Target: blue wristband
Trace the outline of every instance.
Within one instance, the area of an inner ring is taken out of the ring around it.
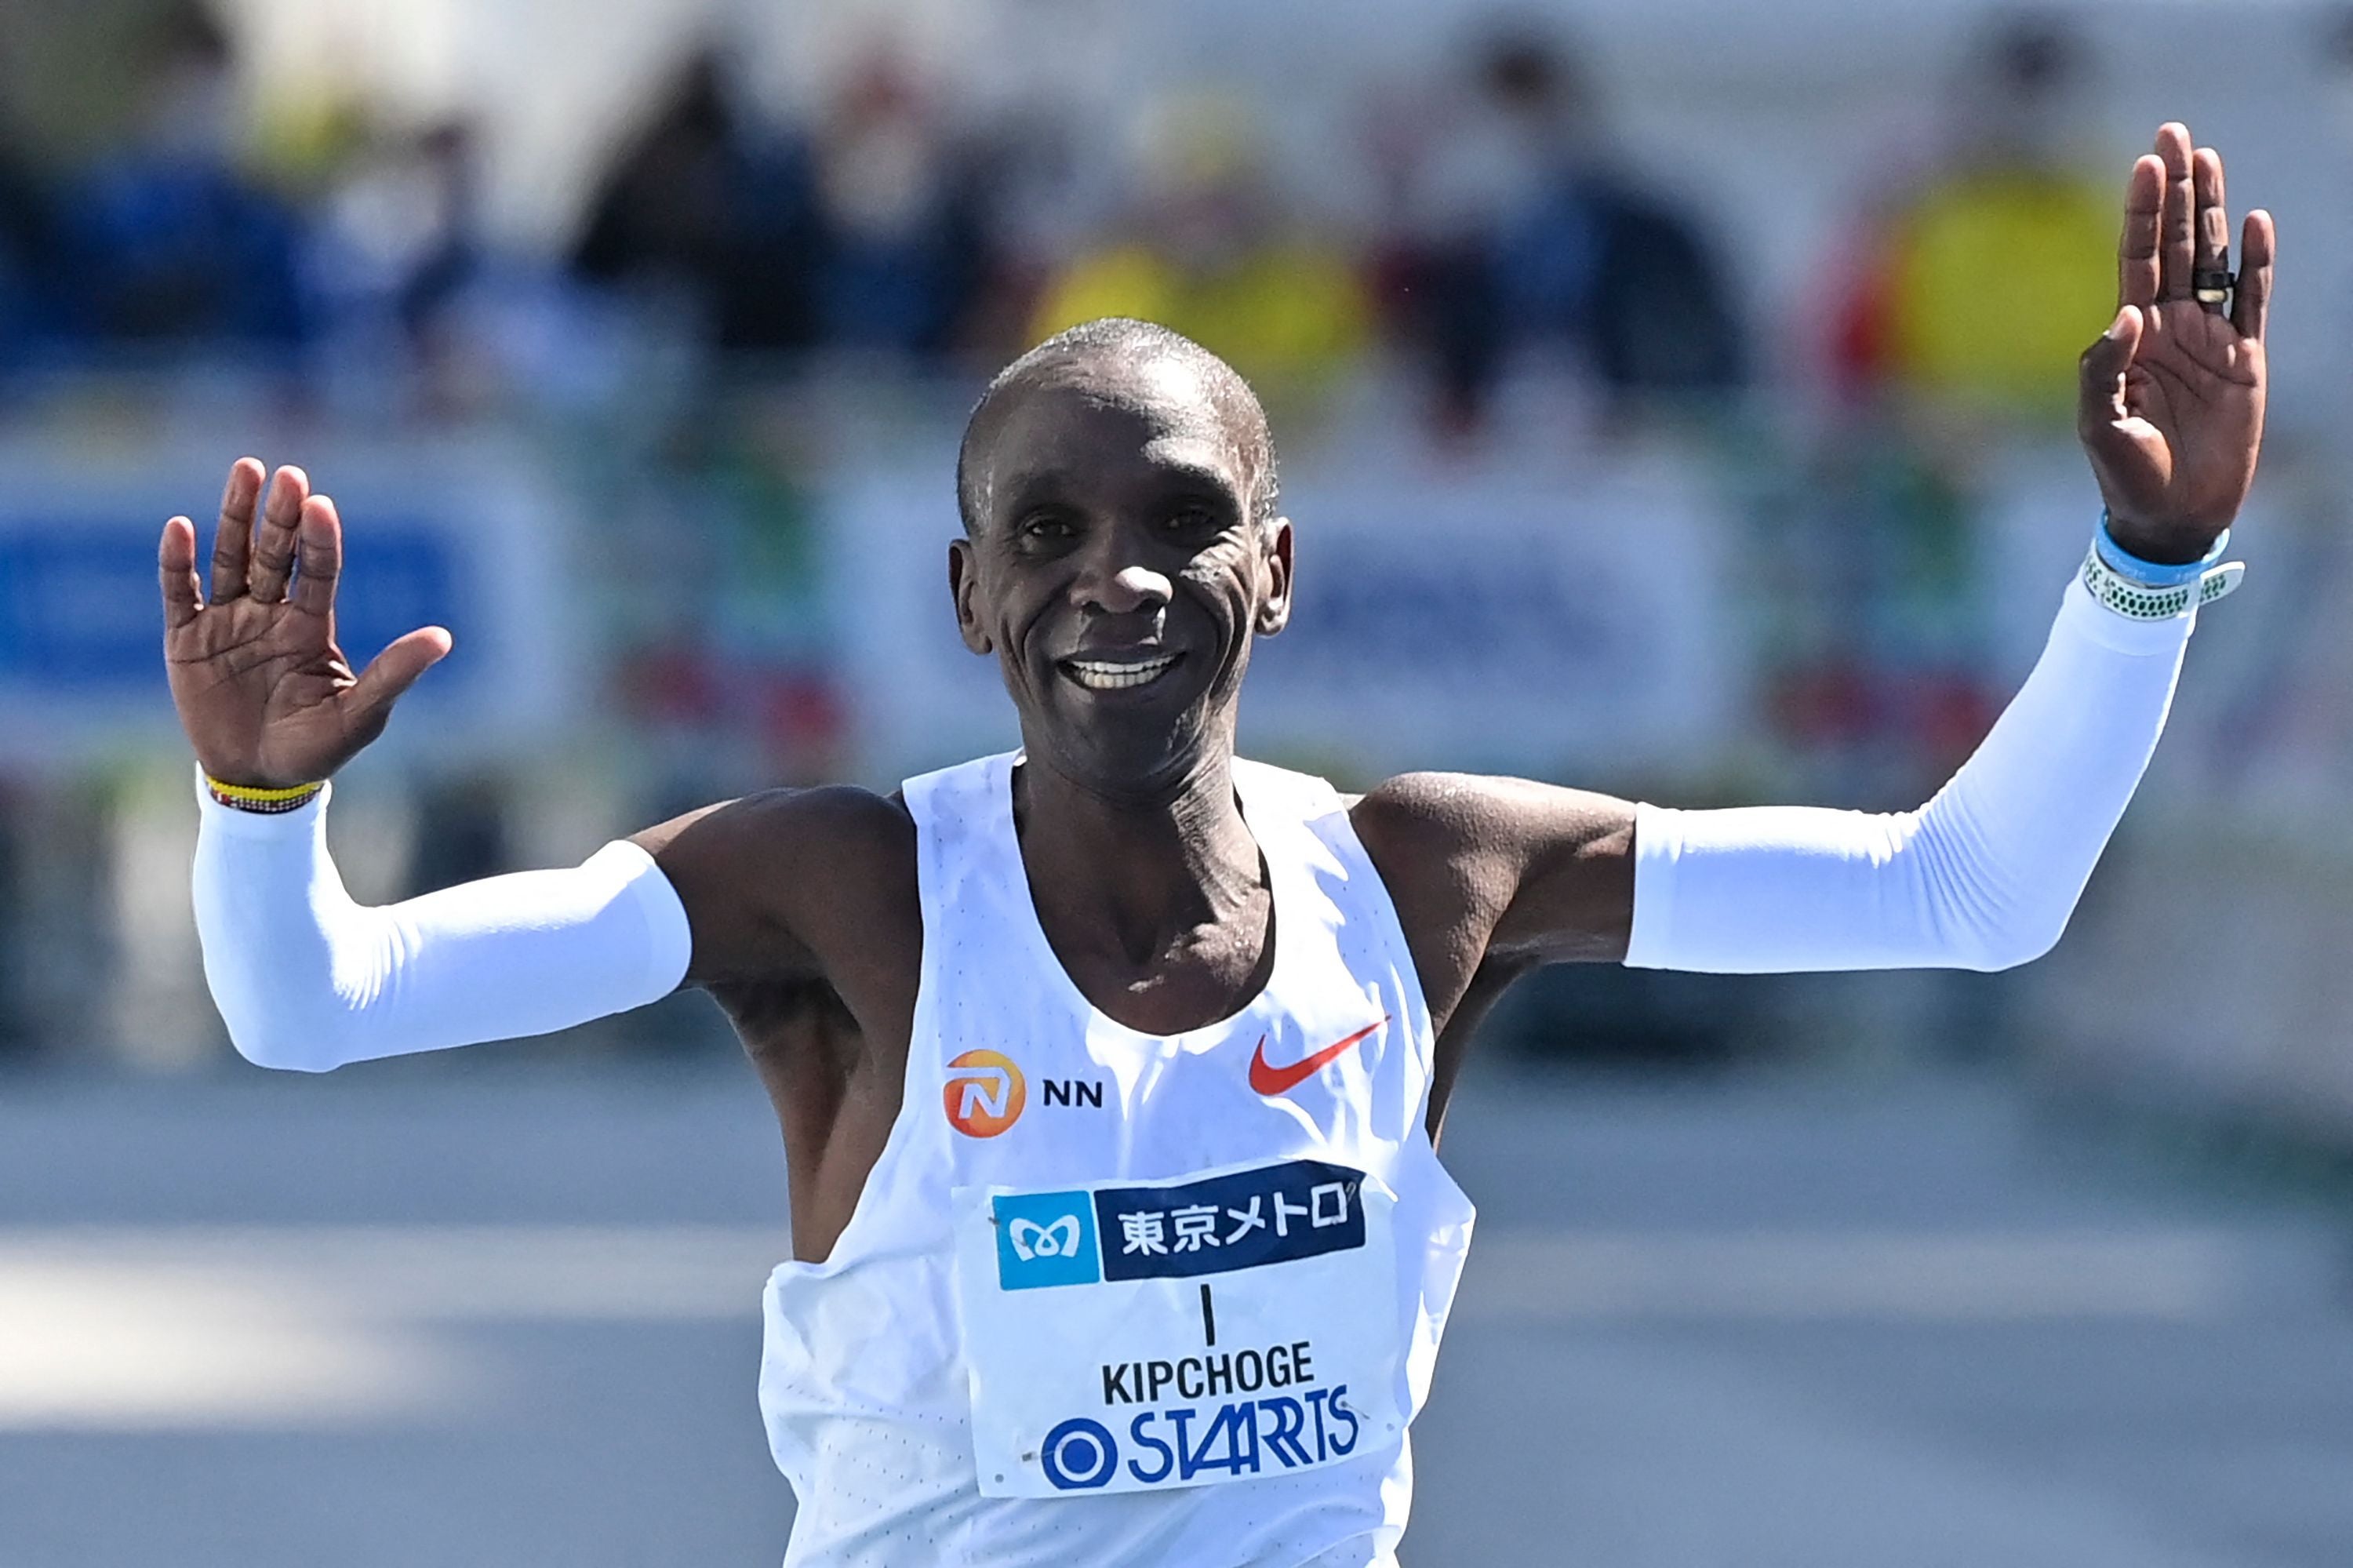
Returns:
[[[2151,562],[2136,556],[2116,542],[2111,533],[2109,514],[2104,507],[2094,539],[2094,548],[2103,562],[2117,574],[2140,586],[2155,588],[2174,588],[2197,581],[2226,551],[2232,535],[2227,527],[2216,539],[2203,557],[2191,563],[2168,564]]]

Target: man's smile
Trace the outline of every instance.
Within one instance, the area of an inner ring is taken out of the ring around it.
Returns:
[[[1155,683],[1182,661],[1182,652],[1154,652],[1139,650],[1131,653],[1111,656],[1097,654],[1060,660],[1056,666],[1068,680],[1089,691],[1113,691],[1138,688]]]

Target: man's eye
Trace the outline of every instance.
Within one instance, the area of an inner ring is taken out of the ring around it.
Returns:
[[[1183,509],[1171,514],[1166,525],[1174,532],[1196,532],[1213,529],[1219,524],[1215,514],[1205,508],[1195,507]]]
[[[1020,526],[1020,533],[1026,537],[1040,539],[1057,539],[1068,536],[1071,531],[1068,520],[1045,514],[1025,520]]]

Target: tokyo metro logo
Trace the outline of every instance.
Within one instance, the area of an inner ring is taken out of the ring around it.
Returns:
[[[991,1201],[991,1221],[997,1228],[999,1282],[1003,1289],[1018,1289],[1095,1283],[1102,1278],[1092,1193],[1082,1191],[997,1194]]]
[[[989,1050],[970,1050],[951,1060],[944,1091],[944,1106],[948,1122],[959,1132],[973,1138],[993,1138],[1008,1129],[1020,1117],[1026,1102],[1026,1083],[1020,1069],[1004,1054]]]
[[[1078,1255],[1082,1234],[1081,1221],[1078,1213],[1069,1213],[1044,1225],[1026,1218],[1014,1218],[1008,1227],[1008,1239],[1018,1256],[1025,1262],[1041,1257],[1073,1256]]]

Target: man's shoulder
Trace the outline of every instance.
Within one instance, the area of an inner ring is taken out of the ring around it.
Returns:
[[[1457,910],[1470,884],[1485,881],[1476,872],[1494,843],[1493,789],[1499,780],[1461,773],[1418,772],[1396,775],[1345,800],[1351,827],[1406,918],[1427,917],[1432,909]]]
[[[1440,849],[1471,842],[1492,806],[1495,787],[1508,781],[1475,775],[1452,772],[1409,772],[1390,777],[1357,795],[1344,795],[1354,828],[1369,851],[1378,854],[1375,841],[1401,850]]]
[[[915,842],[914,821],[898,791],[884,795],[855,785],[772,789],[720,804],[697,814],[670,841],[669,847],[716,857],[754,874],[781,858],[805,868],[813,864],[871,863],[873,870],[896,858],[912,863]]]
[[[638,836],[680,895],[696,935],[695,979],[703,982],[776,980],[811,972],[828,975],[844,955],[896,949],[919,928],[914,825],[902,800],[852,786],[771,789],[703,810]]]
[[[1516,865],[1550,849],[1588,842],[1630,821],[1631,806],[1612,797],[1514,777],[1450,772],[1417,772],[1394,776],[1349,801],[1350,819],[1360,840],[1386,874],[1391,864],[1448,866],[1458,873],[1477,861],[1495,859]]]
[[[809,893],[847,896],[913,884],[916,838],[914,823],[902,797],[844,785],[770,789],[711,806],[637,836],[675,883],[703,895],[733,891],[765,903],[773,896],[798,899]]]

